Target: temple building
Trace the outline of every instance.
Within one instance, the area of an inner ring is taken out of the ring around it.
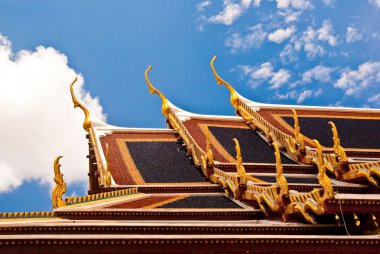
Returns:
[[[380,233],[378,226],[380,219],[380,110],[371,109],[274,105],[254,102],[242,96],[227,82],[220,77],[214,67],[215,56],[210,63],[219,89],[229,89],[231,106],[236,109],[236,116],[201,115],[185,111],[172,104],[149,80],[150,66],[145,73],[146,82],[150,92],[158,95],[162,102],[162,114],[166,117],[167,129],[142,129],[118,127],[92,120],[88,110],[75,96],[72,82],[70,90],[74,106],[84,112],[83,127],[87,133],[89,151],[88,196],[65,197],[66,185],[58,156],[54,161],[55,185],[52,194],[53,212],[24,212],[0,213],[0,253],[261,253],[379,253]]]

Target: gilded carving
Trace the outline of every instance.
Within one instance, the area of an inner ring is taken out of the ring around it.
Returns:
[[[276,181],[277,183],[280,187],[279,197],[283,197],[284,195],[288,195],[289,192],[288,187],[287,181],[285,177],[284,175],[283,177],[283,167],[281,161],[281,156],[280,151],[277,145],[278,144],[273,143],[273,146],[275,150],[276,168]]]
[[[337,129],[335,125],[332,121],[327,122],[330,124],[333,135],[334,151],[337,156],[338,156],[338,160],[340,164],[345,163],[349,162],[348,161],[344,148],[340,145],[340,140]]]
[[[145,74],[145,79],[148,86],[149,90],[151,94],[155,93],[161,98],[162,102],[162,106],[161,111],[163,115],[164,115],[167,119],[170,111],[170,109],[168,101],[164,95],[152,85],[149,79],[148,74],[152,67],[153,66],[150,66],[146,69]]]
[[[91,123],[90,116],[89,112],[87,108],[83,106],[83,104],[79,102],[75,95],[73,90],[73,86],[77,80],[77,78],[76,76],[74,80],[71,84],[70,87],[70,91],[72,99],[74,106],[74,108],[76,108],[78,107],[84,112],[85,118],[83,125],[84,130],[87,132],[89,132],[89,130],[91,127]]]
[[[325,162],[323,156],[322,148],[318,140],[315,139],[313,140],[316,146],[317,150],[317,162],[314,158],[313,162],[317,165],[318,169],[318,180],[324,191],[323,198],[322,196],[323,201],[327,199],[334,198],[334,194],[332,185],[330,180],[326,173],[326,167]]]
[[[106,162],[106,168],[105,172],[103,176],[103,184],[105,188],[109,188],[111,185],[111,175],[110,171],[109,152],[109,146],[107,142],[106,144],[106,156],[105,154]]]
[[[54,187],[52,193],[52,205],[54,209],[66,205],[66,203],[63,199],[62,197],[65,192],[66,194],[66,184],[63,179],[63,175],[60,170],[61,164],[60,166],[59,161],[62,157],[63,156],[58,156],[54,161],[54,181],[56,185]]]
[[[210,133],[207,124],[205,127],[206,145],[206,150],[204,154],[202,156],[201,154],[202,166],[205,170],[207,167],[207,166],[211,166],[214,164],[214,160],[213,153],[211,149],[210,137]]]

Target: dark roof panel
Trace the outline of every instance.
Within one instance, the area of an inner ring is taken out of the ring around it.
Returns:
[[[134,162],[145,182],[149,183],[188,182],[208,182],[201,171],[195,167],[191,160],[186,157],[186,153],[182,146],[174,142],[166,142],[161,141],[155,142],[142,142],[126,142],[127,145]]]
[[[209,195],[205,196],[203,195],[201,196],[190,196],[186,198],[175,201],[171,203],[166,204],[157,208],[242,208],[234,202],[227,198],[227,197],[219,195]]]
[[[355,119],[333,118],[311,117],[298,117],[301,130],[303,134],[312,139],[316,139],[324,146],[332,147],[333,145],[331,126],[327,123],[332,120],[337,127],[342,146],[349,148],[365,148],[380,149],[380,120],[370,119]],[[293,126],[294,122],[292,117],[287,117],[283,116],[283,118],[289,125]]]
[[[239,142],[244,163],[245,162],[268,163],[275,163],[274,149],[269,146],[267,142],[260,137],[256,132],[250,129],[237,128],[229,127],[220,127],[210,126],[209,128],[211,132],[215,137],[222,145],[228,152],[231,156],[236,156],[235,143],[233,142],[233,138],[237,138]],[[292,160],[282,155],[281,158],[283,164],[296,164]]]

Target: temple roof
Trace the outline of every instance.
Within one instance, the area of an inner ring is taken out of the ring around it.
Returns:
[[[0,222],[0,230],[7,231],[14,227],[21,231],[40,227],[42,233],[37,238],[46,241],[44,232],[54,231],[57,239],[62,236],[54,230],[72,230],[70,223],[78,223],[77,228],[83,232],[75,237],[81,239],[88,233],[99,234],[98,239],[107,239],[109,230],[117,230],[136,240],[126,240],[124,235],[118,240],[111,237],[106,241],[123,242],[135,246],[133,250],[148,250],[137,246],[140,238],[152,245],[166,242],[168,234],[176,235],[177,244],[185,245],[190,241],[196,241],[202,245],[225,243],[235,238],[241,244],[254,244],[263,250],[280,251],[280,244],[302,244],[304,249],[326,246],[326,251],[337,251],[335,244],[345,244],[349,246],[366,246],[372,251],[380,244],[378,224],[380,213],[380,110],[324,107],[292,106],[257,103],[243,97],[228,83],[219,77],[214,67],[215,57],[210,63],[217,83],[226,86],[230,92],[230,101],[236,112],[236,116],[201,115],[185,111],[175,106],[158,90],[152,85],[148,77],[149,67],[145,74],[149,91],[158,95],[162,102],[161,110],[168,125],[167,129],[125,128],[91,120],[89,112],[75,97],[71,86],[71,90],[74,106],[81,108],[85,116],[83,127],[86,131],[89,142],[89,194],[81,197],[63,197],[66,188],[60,168],[59,157],[54,161],[55,183],[52,196],[54,212],[44,213],[3,213]],[[41,219],[50,220],[41,227]],[[347,234],[355,236],[344,242]],[[92,246],[95,240],[86,239]],[[31,224],[25,225],[21,221],[26,221]],[[0,237],[0,244],[6,240]],[[236,247],[235,251],[244,249]]]

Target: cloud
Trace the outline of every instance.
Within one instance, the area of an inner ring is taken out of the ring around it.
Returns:
[[[318,43],[316,39],[317,35],[315,30],[313,28],[309,27],[308,28],[305,32],[304,31],[301,37],[295,41],[294,42],[294,49],[298,51],[302,50],[303,49],[309,59],[313,59],[317,56],[322,56],[325,52],[324,48],[320,45]]]
[[[280,57],[281,62],[285,64],[296,61],[298,58],[296,54],[295,55],[295,50],[291,43],[288,43],[280,53],[279,55]]]
[[[369,61],[360,65],[357,70],[347,70],[342,72],[340,78],[335,82],[334,87],[339,88],[345,91],[345,95],[349,96],[358,95],[362,91],[372,85],[375,85],[375,83],[380,83],[380,62],[375,62]]]
[[[196,6],[196,10],[199,12],[204,12],[206,7],[210,5],[211,3],[211,1],[207,0],[205,1],[203,1],[197,4]]]
[[[320,96],[323,92],[321,88],[317,90],[309,90],[311,89],[304,90],[300,93],[297,99],[297,103],[299,104],[303,102],[306,99],[311,97],[315,97],[315,98]]]
[[[313,6],[310,1],[306,0],[276,0],[277,4],[277,8],[282,9],[287,9],[291,7],[295,9],[300,10],[313,9]]]
[[[331,24],[331,20],[324,20],[322,25],[319,29],[315,30],[315,29],[309,26],[306,31],[303,32],[300,36],[296,36],[291,39],[291,41],[293,44],[293,50],[299,51],[303,49],[306,54],[308,58],[312,60],[318,56],[323,56],[325,53],[325,49],[319,42],[325,42],[332,46],[336,46],[338,43],[337,38],[334,34],[334,31]],[[289,55],[289,52],[286,54]]]
[[[263,82],[267,81],[271,84],[270,89],[276,89],[280,88],[283,84],[287,83],[291,77],[290,72],[285,69],[281,69],[276,72],[270,62],[265,62],[258,67],[254,67],[245,65],[246,66],[240,66],[244,77],[249,77],[249,84],[254,87],[260,86]]]
[[[260,4],[261,0],[241,0],[240,3],[236,1],[228,0],[224,0],[224,5],[223,10],[219,13],[209,18],[209,22],[218,24],[220,23],[226,25],[230,25],[234,23],[246,10],[252,6],[256,7],[260,6]]]
[[[297,91],[293,90],[284,94],[281,94],[277,92],[274,97],[276,99],[282,100],[293,99],[297,98],[298,94]]]
[[[378,93],[372,96],[368,99],[368,102],[373,103],[380,105],[380,93]]]
[[[69,91],[69,83],[78,75],[73,69],[69,67],[67,57],[53,48],[40,46],[33,51],[22,50],[16,53],[12,52],[10,40],[0,34],[0,64],[1,68],[0,77],[0,107],[2,112],[0,116],[1,129],[0,136],[0,170],[2,174],[0,181],[0,192],[9,191],[19,186],[25,181],[34,180],[53,185],[53,161],[56,156],[63,155],[62,163],[62,170],[65,180],[69,183],[87,180],[88,163],[86,156],[88,152],[88,146],[82,126],[84,118],[81,110],[74,110]],[[83,77],[80,76],[75,90],[78,98],[90,109],[92,118],[97,118],[104,121],[106,117],[103,113],[102,108],[97,98],[93,98],[83,87]]]
[[[269,82],[270,83],[272,84],[271,89],[276,89],[282,86],[283,84],[287,83],[291,76],[289,72],[290,71],[288,71],[284,69],[281,69],[277,72],[273,73],[273,76]]]
[[[369,0],[369,3],[375,6],[376,7],[380,8],[380,0]]]
[[[337,68],[327,67],[322,65],[318,65],[307,71],[302,74],[302,78],[301,82],[304,84],[306,83],[310,83],[314,80],[324,83],[330,82],[331,80],[331,73]]]
[[[296,103],[299,104],[303,102],[308,98],[313,97],[315,98],[321,96],[319,95],[323,94],[323,90],[320,88],[316,90],[311,89],[307,89],[300,92],[299,92],[295,90],[290,91],[284,94],[279,93],[277,92],[274,97],[274,99],[283,100],[287,100],[291,99],[296,100]]]
[[[337,38],[332,34],[334,33],[331,22],[330,20],[324,20],[323,24],[321,28],[317,30],[318,39],[322,41],[324,41],[328,42],[331,46],[335,46],[337,43]]]
[[[311,97],[313,93],[312,90],[305,90],[301,92],[297,99],[297,102],[298,104],[301,103],[307,98]]]
[[[244,52],[249,50],[253,48],[260,48],[268,33],[264,31],[263,28],[262,24],[258,24],[248,29],[248,34],[244,35],[243,36],[238,33],[234,33],[229,36],[225,41],[225,46],[230,48],[231,53],[236,53],[240,51]]]
[[[363,34],[356,28],[352,26],[348,26],[347,28],[346,37],[346,42],[350,43],[351,42],[359,41],[363,39]]]
[[[286,23],[289,23],[297,21],[297,20],[302,13],[302,11],[289,11],[285,12],[281,12],[280,15],[284,14],[282,15],[285,17],[284,20]]]
[[[330,6],[334,4],[335,2],[335,0],[322,0],[322,1],[325,5]]]
[[[278,29],[275,31],[269,34],[268,37],[269,40],[279,44],[288,39],[296,30],[297,29],[293,26],[285,29]]]

